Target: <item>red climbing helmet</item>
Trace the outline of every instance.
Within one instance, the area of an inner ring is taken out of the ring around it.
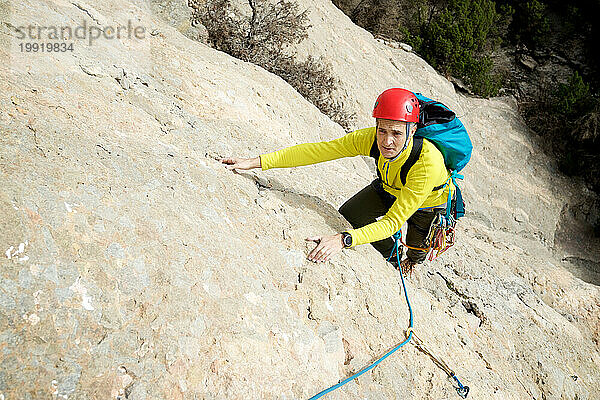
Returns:
[[[372,116],[375,118],[379,118],[409,122],[419,122],[419,104],[417,99],[413,92],[400,88],[389,88],[379,95],[375,103]]]

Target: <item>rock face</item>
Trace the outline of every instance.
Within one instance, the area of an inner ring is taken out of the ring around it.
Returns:
[[[187,5],[187,1],[183,0],[150,0],[150,5],[153,12],[155,14],[162,17],[168,24],[174,27],[190,39],[206,43],[208,40],[208,34],[202,25],[196,26],[192,26],[192,9]]]
[[[17,6],[1,2],[0,190],[2,259],[0,273],[0,399],[130,399],[305,399],[366,366],[404,338],[408,315],[398,274],[368,245],[344,252],[326,264],[308,263],[305,236],[336,233],[349,227],[336,209],[373,178],[372,161],[356,158],[291,169],[231,173],[212,156],[250,157],[301,142],[331,140],[344,132],[278,77],[189,39],[165,21],[152,4],[135,1],[88,3],[26,0]],[[599,246],[587,238],[587,228],[570,209],[587,198],[581,184],[562,178],[532,144],[510,98],[486,100],[466,98],[414,54],[379,43],[327,1],[302,1],[311,11],[312,32],[297,50],[328,57],[360,112],[357,127],[371,126],[370,110],[377,93],[396,85],[425,93],[455,109],[471,133],[475,149],[463,186],[469,214],[459,224],[458,244],[434,262],[419,266],[409,285],[417,333],[431,350],[445,360],[471,389],[472,398],[594,399],[600,397],[600,295],[598,287],[574,276],[573,262],[597,267]],[[454,398],[454,389],[431,360],[409,344],[367,374],[328,395],[337,399]],[[80,24],[84,19],[88,26],[143,26],[144,38],[74,40],[74,52],[20,53],[18,26]]]

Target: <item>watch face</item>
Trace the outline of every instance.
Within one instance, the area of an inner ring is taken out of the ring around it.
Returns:
[[[344,233],[344,245],[348,247],[350,247],[352,243],[352,239],[351,235],[346,233],[345,235]]]

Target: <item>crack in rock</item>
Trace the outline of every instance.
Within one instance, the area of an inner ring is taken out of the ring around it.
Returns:
[[[96,24],[100,26],[103,25],[99,22],[98,18],[93,15],[92,14],[88,9],[78,3],[74,2],[71,2],[71,4],[82,11],[90,17]],[[91,9],[91,7],[87,6],[87,7]]]

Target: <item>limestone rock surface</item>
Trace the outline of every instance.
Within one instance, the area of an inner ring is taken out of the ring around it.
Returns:
[[[92,3],[44,0],[15,2],[0,1],[0,273],[0,399],[305,399],[359,370],[404,339],[408,317],[399,275],[368,245],[345,251],[326,264],[312,264],[305,259],[312,246],[304,237],[335,233],[350,227],[336,209],[373,178],[372,161],[358,157],[291,169],[233,173],[213,158],[219,156],[250,157],[302,142],[331,140],[345,133],[279,77],[188,38],[157,10],[155,2],[110,0]],[[438,99],[456,110],[471,134],[475,149],[463,186],[469,214],[459,224],[458,244],[437,260],[418,267],[409,284],[417,334],[471,387],[471,399],[591,399],[600,398],[600,292],[591,270],[597,268],[600,257],[579,210],[589,197],[581,184],[561,176],[530,140],[511,98],[479,99],[464,97],[415,54],[386,46],[358,27],[329,2],[302,0],[313,25],[308,39],[297,47],[300,53],[327,56],[360,114],[356,127],[371,126],[370,110],[377,94],[390,86],[405,87]],[[445,374],[411,344],[406,346],[368,373],[327,396],[334,399],[457,398]],[[19,25],[75,26],[83,20],[95,27],[143,26],[144,38],[76,40],[74,52],[28,53],[19,51]]]

